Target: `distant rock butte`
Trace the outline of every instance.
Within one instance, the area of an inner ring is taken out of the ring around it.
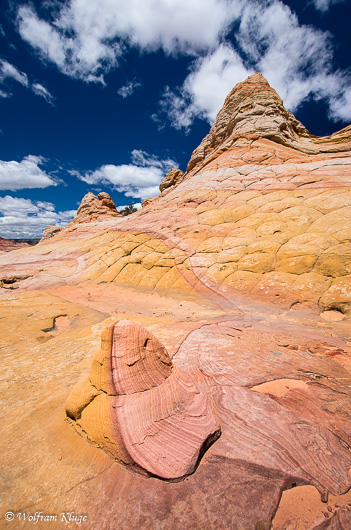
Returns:
[[[0,251],[5,252],[7,252],[18,249],[27,247],[31,246],[27,243],[23,242],[18,242],[0,237]]]
[[[325,138],[312,137],[302,124],[284,108],[282,101],[261,74],[254,74],[231,90],[209,133],[192,155],[186,174],[173,169],[160,185],[164,191],[145,208],[127,217],[118,216],[108,199],[99,200],[91,193],[85,196],[74,220],[60,232],[59,241],[54,238],[36,248],[23,250],[12,260],[10,267],[19,274],[27,273],[30,277],[18,285],[34,288],[44,283],[48,285],[86,280],[97,282],[115,282],[121,285],[162,292],[179,292],[208,297],[222,307],[231,307],[241,299],[261,300],[292,308],[334,309],[346,314],[351,308],[351,126]],[[2,255],[0,262],[0,274],[6,278],[9,261]]]
[[[174,367],[164,347],[153,335],[140,325],[126,320],[122,320],[106,328],[102,335],[101,348],[93,361],[89,379],[77,385],[70,395],[66,404],[66,413],[80,432],[84,432],[91,441],[108,451],[118,460],[164,479],[176,479],[184,477],[193,472],[203,452],[220,434],[220,427],[212,410],[209,399],[206,394],[198,389],[187,374]]]

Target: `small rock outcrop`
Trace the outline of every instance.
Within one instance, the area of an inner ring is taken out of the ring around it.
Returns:
[[[149,205],[154,199],[151,197],[146,198],[143,202],[142,200],[142,208],[143,208]]]
[[[92,193],[88,192],[83,198],[81,203],[77,211],[77,215],[72,222],[74,223],[89,222],[98,220],[107,217],[113,216],[118,217],[122,217],[117,211],[116,207],[109,194],[105,192],[99,193],[97,197]]]
[[[88,439],[112,454],[116,459],[158,477],[169,480],[181,478],[193,472],[204,451],[220,434],[220,427],[212,410],[209,398],[192,381],[189,376],[173,366],[165,347],[148,331],[138,324],[127,320],[121,320],[105,329],[102,335],[101,348],[93,361],[89,379],[77,385],[70,395],[66,404],[66,414],[78,430],[86,433]]]
[[[172,168],[169,173],[168,173],[160,184],[159,188],[162,193],[164,190],[174,186],[182,181],[182,180],[184,176],[184,172],[179,169]]]
[[[46,240],[50,239],[56,235],[60,232],[61,232],[62,228],[55,225],[49,225],[44,231],[41,239],[40,242],[46,241]]]

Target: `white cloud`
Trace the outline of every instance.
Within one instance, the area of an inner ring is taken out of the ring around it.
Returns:
[[[152,51],[162,49],[168,54],[179,53],[194,54],[217,46],[221,35],[238,15],[242,0],[169,0],[165,1],[151,0],[94,0],[73,0],[62,6],[60,10],[54,14],[52,24],[40,18],[31,6],[25,5],[19,7],[17,20],[20,35],[47,60],[54,63],[63,73],[89,81],[100,80],[98,72],[107,73],[111,67],[115,67],[119,58],[124,52],[127,46],[136,46],[143,50]]]
[[[27,88],[29,84],[27,75],[16,68],[16,67],[5,60],[1,59],[0,62],[0,82],[2,83],[8,78],[12,79],[16,81]]]
[[[19,83],[23,86],[27,88],[32,90],[35,94],[44,98],[48,103],[52,104],[54,98],[50,93],[44,86],[39,83],[30,83],[26,74],[18,69],[7,61],[0,58],[0,84],[4,84],[9,78]],[[0,97],[6,98],[12,96],[12,94],[7,87],[0,90]]]
[[[324,99],[330,108],[330,116],[334,119],[350,120],[349,102],[350,73],[343,71],[333,71],[333,55],[331,34],[310,26],[300,25],[297,17],[288,7],[278,0],[266,0],[260,2],[248,1],[241,14],[240,25],[236,33],[237,51],[230,44],[221,44],[205,57],[194,61],[191,71],[178,91],[172,91],[167,87],[160,103],[160,114],[166,112],[174,127],[188,130],[196,117],[205,118],[212,124],[224,101],[225,97],[237,82],[242,81],[251,73],[258,71],[262,72],[284,101],[285,107],[294,112],[302,102],[312,98],[316,100]]]
[[[94,171],[88,172],[82,175],[75,171],[70,172],[90,185],[104,184],[111,185],[120,193],[124,193],[126,197],[131,197],[144,199],[148,197],[156,197],[159,193],[159,184],[172,167],[177,167],[177,163],[171,159],[162,160],[141,150],[133,150],[132,155],[132,164],[114,165],[110,164],[104,165]]]
[[[52,203],[40,201],[34,202],[28,199],[13,197],[8,195],[0,198],[0,233],[2,237],[9,238],[34,238],[41,237],[43,230],[48,226],[55,224],[61,227],[65,226],[76,214],[75,210],[56,212],[55,207]]]
[[[135,90],[136,89],[142,86],[141,83],[137,82],[135,80],[128,82],[120,88],[117,92],[122,98],[125,98],[131,96]]]
[[[178,94],[172,91],[167,87],[161,101],[162,110],[167,113],[172,121],[173,126],[179,129],[184,128],[188,130],[196,117],[202,118],[212,123],[223,104],[226,97],[236,83],[240,82],[254,71],[245,67],[242,60],[236,51],[229,44],[221,44],[213,53],[195,61],[191,72],[186,79]]]
[[[126,204],[124,205],[116,206],[117,211],[119,212],[128,206],[130,206],[130,204]],[[142,206],[141,202],[137,202],[139,203],[132,203],[134,207],[138,210],[139,210],[143,207]]]
[[[20,34],[45,60],[55,64],[62,73],[89,82],[104,82],[104,75],[123,58],[132,45],[147,53],[162,49],[167,54],[192,55],[196,58],[186,79],[178,90],[166,88],[161,104],[161,113],[167,113],[175,127],[189,129],[196,116],[212,122],[226,95],[237,82],[244,80],[248,73],[260,70],[282,97],[287,107],[294,112],[302,102],[312,98],[316,100],[324,99],[330,107],[330,115],[348,119],[348,110],[342,111],[341,102],[345,100],[351,76],[345,71],[334,72],[331,34],[312,26],[301,25],[296,15],[280,0],[127,0],[72,0],[68,2],[49,2],[46,7],[50,15],[46,20],[40,17],[31,5],[22,5],[18,8],[17,21]],[[313,0],[318,10],[325,10],[339,0]],[[131,81],[117,92],[123,97],[130,95],[136,86]],[[234,21],[238,28],[233,32]],[[231,42],[228,42],[229,30]]]
[[[324,12],[328,11],[331,6],[336,4],[339,3],[345,2],[345,0],[312,0],[312,2],[317,10]]]
[[[54,99],[54,98],[50,93],[44,86],[39,83],[33,83],[31,87],[34,93],[39,96],[43,97],[49,104],[52,104]]]
[[[57,182],[40,168],[38,164],[43,164],[44,160],[42,157],[38,156],[28,155],[21,162],[13,161],[0,161],[0,190],[12,190],[40,188],[45,188],[52,185],[56,186]]]

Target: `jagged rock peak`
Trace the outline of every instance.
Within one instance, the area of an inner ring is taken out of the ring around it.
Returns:
[[[305,127],[296,119],[294,115],[285,109],[283,101],[261,73],[255,73],[247,78],[244,82],[238,83],[228,95],[209,133],[193,153],[187,168],[187,173],[229,139],[233,140],[244,137],[249,139],[268,138],[279,143],[293,147],[297,147],[302,138],[309,139],[309,134]]]

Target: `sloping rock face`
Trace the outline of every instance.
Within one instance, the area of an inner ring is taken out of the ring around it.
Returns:
[[[321,310],[334,309],[344,313],[350,310],[351,248],[350,244],[351,198],[350,127],[323,139],[310,136],[304,127],[283,107],[281,99],[260,74],[255,74],[235,87],[228,97],[209,134],[194,152],[182,182],[166,190],[146,208],[126,218],[119,218],[90,193],[85,197],[75,219],[60,235],[60,246],[55,245],[56,259],[61,251],[61,265],[76,262],[76,268],[70,267],[64,281],[91,280],[169,292],[196,293],[207,296],[226,307],[241,297],[274,302],[289,308],[306,306]],[[49,248],[41,256],[38,249],[26,251],[23,263],[18,253],[12,266],[22,271],[32,269],[32,279],[26,280],[25,286],[37,286],[40,274],[48,282],[54,283],[59,281],[52,273]],[[0,272],[6,275],[6,261],[0,261]],[[98,214],[100,204],[108,216]],[[80,252],[74,242],[78,237]]]

